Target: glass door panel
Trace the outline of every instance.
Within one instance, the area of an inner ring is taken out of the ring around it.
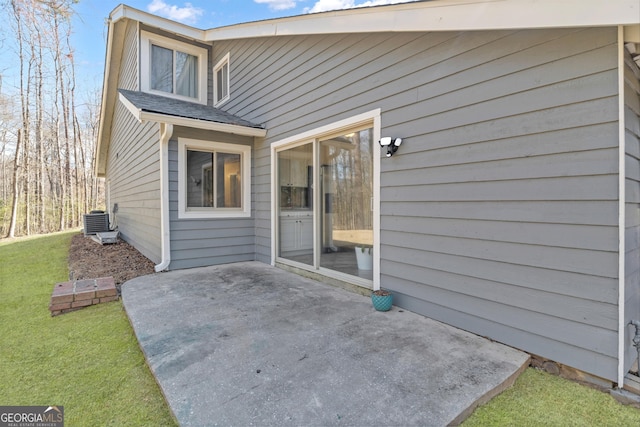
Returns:
[[[277,171],[278,207],[278,217],[279,243],[278,256],[294,261],[314,266],[313,235],[313,147],[312,142],[304,145],[281,151],[277,153]]]
[[[363,130],[320,141],[319,148],[320,165],[319,172],[319,179],[321,195],[320,224],[320,266],[340,272],[372,280],[373,212],[373,128]]]

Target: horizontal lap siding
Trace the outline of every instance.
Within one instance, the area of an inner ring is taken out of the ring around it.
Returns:
[[[138,41],[138,31],[136,23],[133,21],[128,21],[126,31],[121,66],[118,83],[118,88],[129,90],[138,90]]]
[[[216,59],[231,52],[231,97],[224,109],[268,128],[267,138],[254,145],[256,242],[257,259],[270,260],[270,186],[269,143],[376,108],[382,109],[382,135],[404,137],[404,144],[393,158],[381,160],[381,285],[396,291],[398,305],[606,378],[616,378],[617,285],[617,54],[615,29],[558,29],[546,30],[338,35],[238,40],[214,44]]]
[[[248,145],[252,145],[254,138],[244,137],[216,132],[176,127],[169,145],[169,201],[171,240],[170,244],[171,252],[171,258],[170,269],[179,269],[253,260],[255,259],[255,226],[253,218],[205,219],[178,219],[178,147],[177,140],[181,137],[209,141]],[[252,171],[252,181],[255,180]]]
[[[625,260],[625,324],[628,325],[630,320],[640,320],[640,70],[627,53],[625,61],[624,79],[625,83],[624,92],[625,101],[626,187],[626,201]],[[632,341],[634,330],[631,326],[627,326],[625,338],[627,345],[627,353],[625,359],[625,372],[629,369],[638,356]]]
[[[364,81],[366,76],[377,75],[374,79],[387,78],[386,74],[403,54],[384,53],[400,49],[409,42],[414,50],[422,51],[454,36],[438,36],[436,40],[430,40],[422,34],[391,34],[361,35],[340,35],[300,37],[284,37],[228,41],[214,44],[214,62],[230,52],[231,98],[222,108],[255,123],[263,124],[268,131],[266,139],[257,139],[254,149],[254,196],[253,213],[256,223],[256,259],[266,263],[271,261],[271,187],[270,144],[288,136],[380,107],[379,95],[369,81]],[[365,95],[353,102],[344,102],[355,97],[354,89]],[[382,64],[377,62],[381,57],[386,57]],[[395,91],[387,85],[387,91]]]
[[[383,113],[384,133],[407,137],[398,154],[381,165],[381,284],[396,291],[399,304],[460,327],[609,379],[616,379],[617,321],[617,82],[615,30],[595,29],[564,32],[527,31],[518,33],[517,40],[530,46],[510,52],[511,37],[502,38],[435,65],[437,78],[414,90],[415,100]],[[430,75],[430,66],[423,73]]]
[[[270,198],[271,199],[270,191],[271,182],[270,151],[269,146],[263,139],[259,139],[254,146],[254,177],[252,195],[254,199],[252,203],[253,216],[255,220],[256,254],[256,260],[262,262],[267,263],[271,263],[271,220],[270,216],[271,206]]]
[[[118,212],[112,215],[123,238],[138,249],[143,254],[154,262],[160,262],[161,255],[160,242],[160,183],[159,176],[158,125],[153,123],[139,124],[122,104],[117,102],[112,123],[117,124],[112,131],[107,164],[107,177],[109,184],[111,211],[113,204],[118,203]],[[138,59],[138,46],[137,27],[133,24],[129,24],[126,33],[118,87],[137,91],[138,73],[137,65]]]

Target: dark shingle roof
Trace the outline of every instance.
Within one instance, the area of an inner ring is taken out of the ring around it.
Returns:
[[[147,93],[143,92],[119,89],[119,93],[121,94],[137,108],[145,112],[157,113],[169,116],[181,117],[225,124],[241,126],[262,129],[262,126],[253,123],[214,107]]]

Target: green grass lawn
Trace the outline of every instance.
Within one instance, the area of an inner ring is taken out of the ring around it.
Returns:
[[[0,243],[0,405],[64,405],[66,426],[176,426],[167,406],[145,362],[120,301],[90,307],[52,318],[47,308],[54,284],[66,280],[68,275],[67,258],[72,232]],[[607,394],[530,368],[516,382],[514,386],[475,411],[463,426],[640,426],[640,410],[621,405]]]
[[[582,427],[587,426],[610,427],[640,426],[640,410],[620,404],[608,394],[550,374],[529,367],[517,380],[514,385],[493,399],[485,405],[480,407],[463,423],[463,427],[488,426],[555,426],[564,427],[571,426]]]
[[[120,301],[95,306],[51,318],[48,309],[48,303],[55,283],[68,280],[67,258],[70,241],[76,231],[0,243],[0,405],[64,405],[66,425],[71,426],[176,426],[158,387],[145,362]]]

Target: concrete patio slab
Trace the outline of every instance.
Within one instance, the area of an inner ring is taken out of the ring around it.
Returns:
[[[462,421],[479,402],[485,401],[512,383],[529,362],[527,354],[396,307],[389,312],[375,312],[369,298],[339,289],[257,262],[246,262],[143,276],[126,282],[122,288],[124,305],[148,362],[175,416],[182,426],[235,425],[296,425],[315,426],[352,425],[405,425],[442,426]]]

